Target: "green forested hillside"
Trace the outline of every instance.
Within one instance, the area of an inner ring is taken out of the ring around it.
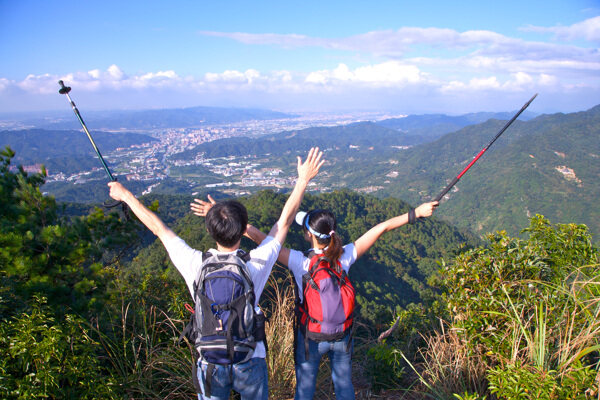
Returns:
[[[201,144],[195,148],[179,154],[175,157],[183,159],[195,158],[196,154],[203,153],[208,158],[231,156],[262,155],[269,154],[278,155],[290,152],[298,152],[303,153],[316,146],[327,150],[335,150],[338,155],[352,153],[351,145],[356,146],[375,147],[378,151],[382,151],[392,146],[407,146],[419,142],[419,138],[369,122],[362,122],[336,127],[317,127],[283,132],[254,139],[246,138],[227,138]]]
[[[481,233],[504,229],[514,234],[536,213],[544,215],[559,223],[572,221],[586,224],[597,238],[600,233],[600,210],[595,201],[600,194],[600,105],[588,111],[570,114],[558,114],[541,116],[527,122],[516,121],[509,129],[469,171],[449,194],[440,208],[440,215],[454,224]],[[446,136],[432,143],[411,149],[396,158],[402,172],[396,179],[389,179],[389,185],[377,195],[393,195],[413,202],[425,197],[433,197],[466,166],[471,159],[503,126],[505,122],[492,120],[480,125],[471,126]]]
[[[68,173],[88,170],[101,166],[87,136],[80,130],[68,130],[64,131],[37,129],[30,129],[17,131],[0,131],[0,149],[8,146],[16,153],[14,163],[32,164],[37,163],[45,165],[48,170],[52,171],[56,170]],[[158,140],[148,135],[133,133],[111,133],[98,131],[93,133],[95,142],[106,153],[120,147],[128,147],[132,145],[153,142]]]
[[[397,399],[401,398],[520,399],[593,399],[599,396],[600,280],[599,255],[584,225],[569,224],[554,226],[539,214],[531,219],[526,240],[500,233],[488,236],[484,246],[469,247],[476,242],[449,225],[434,218],[387,233],[351,270],[361,307],[354,342],[352,378],[359,398]],[[189,315],[184,305],[192,301],[181,277],[170,264],[160,244],[155,241],[130,262],[129,254],[145,244],[148,229],[123,213],[73,206],[63,208],[39,190],[45,176],[9,168],[14,154],[8,149],[0,152],[0,399],[180,399],[196,397],[190,376],[194,346],[177,340]],[[293,397],[293,300],[283,268],[277,267],[260,302],[267,315],[269,398],[276,400]],[[302,208],[328,207],[338,215],[338,233],[350,242],[380,220],[406,211],[408,204],[396,199],[381,200],[347,191],[305,197]],[[189,197],[154,196],[143,200],[193,246],[203,250],[212,246],[202,219],[188,213]],[[242,200],[250,211],[250,221],[264,231],[274,223],[287,197],[266,190]],[[391,323],[394,310],[399,317],[398,329],[381,343],[374,338]],[[326,380],[318,379],[317,398],[332,399],[333,385]],[[305,249],[297,226],[290,234],[288,245]]]
[[[386,324],[397,309],[430,297],[434,294],[427,282],[438,269],[437,260],[455,254],[463,244],[472,246],[478,243],[474,238],[435,218],[430,218],[415,225],[405,226],[383,236],[367,254],[352,267],[350,275],[358,289],[363,317],[371,323]],[[339,233],[345,244],[355,240],[377,223],[408,211],[409,205],[403,201],[391,198],[382,200],[348,191],[341,191],[313,196],[308,194],[303,203],[303,209],[324,208],[330,209],[337,217]],[[250,222],[266,233],[277,220],[287,196],[266,191],[240,200],[248,207]],[[189,214],[174,223],[174,228],[192,247],[205,250],[215,245],[207,234],[203,219]],[[142,271],[163,271],[171,264],[161,242],[157,241],[137,256],[131,267],[132,274]],[[300,250],[308,249],[298,226],[292,228],[285,245]],[[250,249],[256,246],[248,241],[243,243],[243,247]],[[177,207],[187,210],[190,205],[182,203]],[[170,273],[177,275],[171,266]],[[165,211],[171,215],[179,212]]]

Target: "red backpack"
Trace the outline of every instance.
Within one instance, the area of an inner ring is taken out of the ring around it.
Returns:
[[[305,338],[305,346],[308,354],[308,338],[317,341],[332,341],[342,339],[347,333],[352,331],[355,306],[355,290],[346,273],[338,261],[332,268],[329,259],[320,254],[312,255],[309,271],[303,275],[302,283],[303,301],[297,303],[297,319]]]

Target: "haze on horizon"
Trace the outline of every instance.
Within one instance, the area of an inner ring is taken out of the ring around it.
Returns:
[[[119,2],[113,0],[84,2],[61,0],[54,2],[33,0],[20,2],[0,1],[0,110],[4,112],[28,112],[65,109],[65,99],[57,94],[59,78],[73,88],[73,97],[79,107],[88,110],[170,108],[202,106],[266,108],[285,112],[318,111],[387,111],[406,114],[433,113],[453,114],[484,111],[505,111],[517,109],[536,92],[540,94],[529,110],[533,112],[568,112],[584,110],[600,103],[600,4],[595,0],[508,2],[465,1],[458,4],[439,0],[418,4],[390,1],[372,3],[335,1],[288,4],[273,1],[253,2],[141,1]]]

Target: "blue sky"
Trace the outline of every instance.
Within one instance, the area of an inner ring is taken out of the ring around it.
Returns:
[[[530,109],[538,112],[581,111],[600,103],[600,0],[530,1],[321,1],[286,2],[276,1],[84,1],[0,0],[0,111],[34,111],[63,109],[66,101],[57,94],[59,78],[73,88],[72,96],[81,109],[132,109],[207,106],[261,107],[285,111],[381,111],[399,113],[462,113],[480,111],[505,111],[517,109],[536,92],[540,94]]]

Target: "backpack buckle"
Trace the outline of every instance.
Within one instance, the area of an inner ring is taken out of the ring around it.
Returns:
[[[217,331],[222,331],[223,329],[223,325],[221,317],[221,314],[222,310],[216,309],[214,307],[219,305],[216,303],[212,303],[210,307],[211,307],[211,311],[212,311],[218,323],[218,325],[216,328]]]

